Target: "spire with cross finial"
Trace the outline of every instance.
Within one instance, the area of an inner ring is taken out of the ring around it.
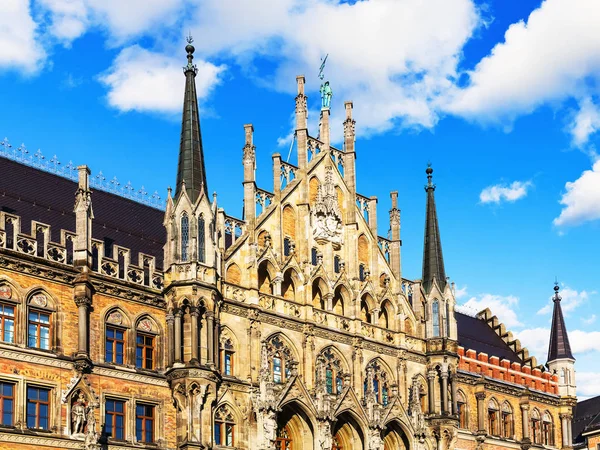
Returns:
[[[555,281],[553,301],[554,305],[551,330],[548,354],[548,362],[560,359],[570,359],[574,360],[569,341],[567,331],[561,306],[561,297],[559,293],[560,288],[557,280]]]
[[[193,204],[202,194],[208,196],[200,124],[195,79],[197,72],[197,68],[193,61],[195,49],[191,33],[186,39],[187,65],[183,68],[186,79],[179,155],[177,181],[175,192],[176,199],[184,188]]]
[[[442,251],[441,240],[437,215],[434,193],[436,187],[432,181],[433,170],[429,162],[426,171],[428,182],[424,189],[427,193],[426,218],[424,240],[423,266],[422,279],[423,287],[426,293],[430,292],[433,285],[433,280],[436,280],[441,291],[444,290],[447,283]]]

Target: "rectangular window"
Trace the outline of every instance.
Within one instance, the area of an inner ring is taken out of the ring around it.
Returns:
[[[154,406],[139,404],[136,407],[136,440],[139,442],[150,443],[154,442]]]
[[[215,444],[218,445],[222,445],[221,428],[222,423],[220,422],[215,422],[214,429],[214,434]]]
[[[118,364],[124,364],[125,333],[125,331],[114,327],[106,326],[106,353],[105,358],[106,362]]]
[[[326,387],[327,393],[332,394],[333,392],[333,374],[332,370],[328,368],[327,370],[326,368]]]
[[[7,426],[14,426],[14,389],[15,385],[12,383],[0,382],[0,424]]]
[[[105,403],[105,427],[107,435],[118,440],[125,440],[125,401],[107,399]]]
[[[154,336],[138,333],[136,339],[136,367],[141,368],[153,370],[154,368]]]
[[[28,337],[28,346],[32,348],[37,348],[46,350],[50,350],[50,315],[51,314],[33,310],[29,310]]]
[[[227,446],[233,446],[234,442],[234,425],[232,424],[227,423],[226,425],[225,423],[225,431],[226,435],[225,444]]]
[[[5,342],[10,343],[14,343],[14,335],[15,313],[15,307],[11,305],[0,303],[0,339]]]
[[[233,374],[233,369],[232,371],[233,363],[233,353],[230,351],[225,350],[227,351],[224,351],[224,374],[227,375],[232,376]]]
[[[214,426],[214,434],[215,444],[219,446],[223,446],[234,447],[234,424],[217,421]]]
[[[50,390],[45,388],[31,387],[27,387],[27,428],[48,430],[49,426]]]

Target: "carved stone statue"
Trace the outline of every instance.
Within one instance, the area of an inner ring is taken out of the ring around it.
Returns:
[[[322,109],[330,108],[330,104],[332,95],[332,90],[330,86],[329,81],[326,81],[325,83],[321,85],[320,90],[322,102]]]
[[[97,430],[96,420],[94,412],[95,407],[91,405],[86,408],[86,413],[87,429],[85,437],[85,441],[84,446],[85,450],[95,450],[99,448],[98,444],[100,436]]]
[[[86,418],[86,408],[85,397],[83,393],[79,392],[76,400],[73,404],[71,410],[71,427],[72,435],[78,435],[83,434],[85,430]]]
[[[321,423],[320,430],[321,434],[319,442],[321,450],[329,450],[332,448],[333,442],[330,423],[328,421],[324,421]]]
[[[312,216],[313,238],[319,242],[323,242],[328,241],[333,243],[334,248],[338,249],[341,245],[343,240],[342,225],[342,214],[339,208],[337,191],[333,182],[333,170],[331,166],[326,167],[325,183],[318,188],[315,204],[312,209]]]

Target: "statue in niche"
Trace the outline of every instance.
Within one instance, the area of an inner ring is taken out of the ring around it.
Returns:
[[[87,410],[85,398],[84,394],[80,390],[75,400],[72,405],[71,412],[71,423],[72,435],[83,435],[85,430],[85,426],[87,422],[86,414]]]
[[[342,225],[342,214],[339,207],[338,200],[338,195],[333,180],[333,170],[331,166],[326,167],[325,183],[318,187],[316,200],[312,212],[313,237],[318,243],[331,242],[335,249],[339,249],[343,241]]]

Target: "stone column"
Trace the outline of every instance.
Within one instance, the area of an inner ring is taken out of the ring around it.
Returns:
[[[379,308],[374,308],[371,312],[371,324],[376,325],[378,324],[378,322],[380,310]]]
[[[91,305],[91,298],[86,296],[84,296],[75,298],[75,302],[78,308],[78,356],[89,357],[89,344],[88,340],[89,320],[88,310]]]
[[[442,393],[441,397],[442,405],[442,415],[449,415],[448,400],[448,371],[447,367],[442,367],[441,376],[441,387]]]
[[[521,404],[522,418],[522,430],[523,440],[531,440],[530,436],[529,415],[529,405],[527,404]]]
[[[182,350],[181,346],[182,328],[182,319],[183,313],[179,308],[175,313],[175,324],[174,352],[174,356],[175,362],[182,362]]]
[[[170,311],[166,316],[167,330],[167,366],[169,367],[173,365],[174,359],[174,342],[175,334],[174,327],[175,317]]]
[[[199,335],[198,320],[200,313],[197,307],[192,307],[190,312],[191,320],[191,362],[195,363],[195,364],[199,363],[199,357],[198,353],[199,345]]]
[[[568,447],[572,447],[573,438],[572,435],[572,416],[568,416],[567,420],[568,440]]]
[[[214,351],[215,365],[217,370],[221,369],[220,368],[221,363],[219,355],[220,335],[220,328],[221,328],[219,316],[215,318],[214,333],[214,338],[213,340],[214,344],[214,348],[213,353]]]
[[[429,414],[435,414],[435,396],[434,398],[435,390],[435,386],[436,370],[430,370],[427,375],[428,379],[428,388]]]
[[[90,169],[86,165],[77,166],[79,177],[74,210],[76,218],[76,235],[73,244],[73,263],[75,267],[91,267],[92,261],[92,222],[93,216],[91,196],[91,191],[89,188],[89,177],[91,173]]]
[[[208,350],[207,363],[210,365],[214,365],[214,313],[210,311],[206,312],[207,324],[207,352]]]
[[[389,211],[391,236],[390,253],[390,264],[396,279],[401,280],[401,251],[400,228],[400,211],[398,208],[398,192],[393,190],[390,194],[392,203],[392,209]]]
[[[477,392],[475,395],[477,400],[478,426],[478,433],[485,433],[486,428],[485,425],[485,399],[486,397],[485,392]]]
[[[273,295],[277,296],[281,296],[282,294],[282,286],[283,278],[280,274],[274,278],[272,283],[273,285]]]
[[[332,311],[333,307],[333,300],[334,294],[332,293],[328,293],[324,295],[325,301],[325,306],[327,311]]]
[[[454,415],[458,415],[459,413],[458,408],[457,387],[456,374],[453,374],[452,378],[451,379],[451,384],[452,406],[452,414]]]
[[[564,414],[560,414],[561,424],[562,445],[563,449],[569,446],[569,440],[568,419],[568,415]]]

